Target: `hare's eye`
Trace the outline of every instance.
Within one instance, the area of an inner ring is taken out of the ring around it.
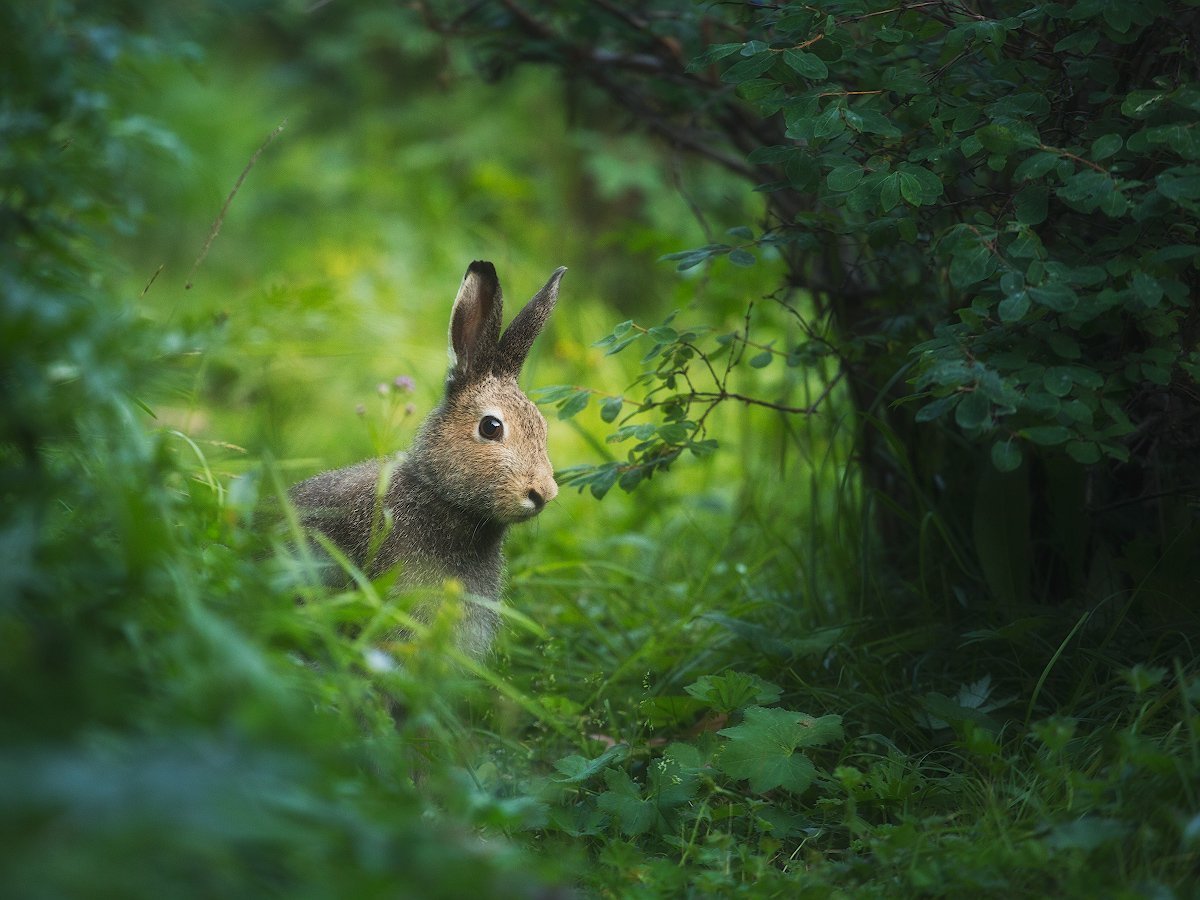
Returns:
[[[484,415],[480,421],[478,429],[480,436],[487,440],[496,441],[502,439],[504,428],[503,424],[497,417],[490,415]]]

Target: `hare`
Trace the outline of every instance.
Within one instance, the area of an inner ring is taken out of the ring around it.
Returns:
[[[467,601],[454,638],[459,648],[476,659],[487,654],[497,630],[503,564],[502,546],[507,526],[534,518],[558,493],[547,451],[547,424],[538,410],[519,388],[517,378],[526,357],[555,304],[563,268],[558,268],[502,333],[502,293],[495,269],[489,261],[470,263],[452,308],[449,332],[449,365],[443,402],[422,422],[409,453],[387,460],[373,460],[317,475],[293,487],[289,494],[304,526],[321,532],[370,577],[400,564],[399,586],[438,586],[450,577],[459,580],[468,594],[489,603]],[[429,615],[428,609],[416,611],[418,618]],[[330,565],[331,581],[339,573]]]

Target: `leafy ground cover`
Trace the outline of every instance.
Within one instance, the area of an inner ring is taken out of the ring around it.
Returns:
[[[4,896],[553,896],[571,889],[595,896],[1191,896],[1200,845],[1200,676],[1194,651],[1194,543],[1131,538],[1075,591],[1045,572],[1041,589],[997,603],[997,574],[1015,549],[928,494],[919,460],[902,469],[910,565],[895,566],[874,512],[890,498],[863,480],[859,435],[865,420],[826,355],[790,359],[809,309],[770,302],[787,261],[765,246],[751,268],[724,251],[677,274],[680,248],[737,243],[763,208],[716,168],[662,156],[642,138],[566,122],[553,76],[528,71],[494,88],[432,62],[442,44],[386,10],[348,15],[288,53],[295,23],[231,6],[194,31],[169,14],[55,3],[40,9],[5,8],[3,280],[0,566],[0,818]],[[533,288],[558,263],[571,266],[554,327],[526,375],[542,394],[559,466],[582,466],[579,484],[509,545],[511,612],[497,653],[481,667],[455,656],[447,640],[459,603],[449,590],[440,619],[407,642],[391,637],[410,597],[391,595],[387,578],[330,594],[280,553],[289,525],[263,526],[256,510],[302,475],[402,445],[438,394],[446,307],[465,259],[493,256],[511,297]],[[743,354],[724,390],[815,413],[803,416],[741,402],[714,405],[692,448],[667,417],[610,444],[647,389],[671,377],[664,355],[700,338],[712,363]],[[637,443],[683,447],[669,470],[618,488]],[[211,223],[248,161],[285,119],[249,170],[200,266]],[[975,508],[1002,510],[1010,482],[978,480]],[[361,66],[362,50],[398,44],[407,55]],[[963,239],[946,265],[979,263]]]

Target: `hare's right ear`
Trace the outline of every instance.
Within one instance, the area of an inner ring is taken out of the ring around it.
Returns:
[[[502,293],[494,265],[485,261],[475,261],[470,264],[453,305],[449,333],[449,354],[450,366],[448,378],[449,383],[466,383],[489,373],[495,360],[502,322]]]

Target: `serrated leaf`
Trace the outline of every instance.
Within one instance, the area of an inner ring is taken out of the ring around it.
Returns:
[[[842,739],[841,716],[832,715],[816,718],[788,710],[748,707],[742,724],[718,732],[730,739],[716,762],[718,769],[733,778],[747,780],[752,791],[761,793],[780,787],[799,793],[807,789],[815,777],[815,766],[807,757],[797,751],[801,748],[816,746]]]
[[[563,777],[553,779],[561,783],[577,783],[585,781],[597,774],[610,764],[622,761],[628,756],[629,745],[621,743],[609,748],[599,756],[593,759],[588,759],[575,754],[557,760],[554,764],[555,769],[562,773]]]
[[[733,671],[728,671],[717,675],[705,675],[683,689],[690,695],[721,712],[730,712],[753,703],[760,704],[777,702],[781,694],[781,688],[754,675]]]
[[[646,833],[658,819],[658,813],[652,800],[641,798],[640,789],[622,769],[607,769],[604,774],[609,790],[597,796],[597,807],[615,816],[622,832],[629,835],[638,835]]]

